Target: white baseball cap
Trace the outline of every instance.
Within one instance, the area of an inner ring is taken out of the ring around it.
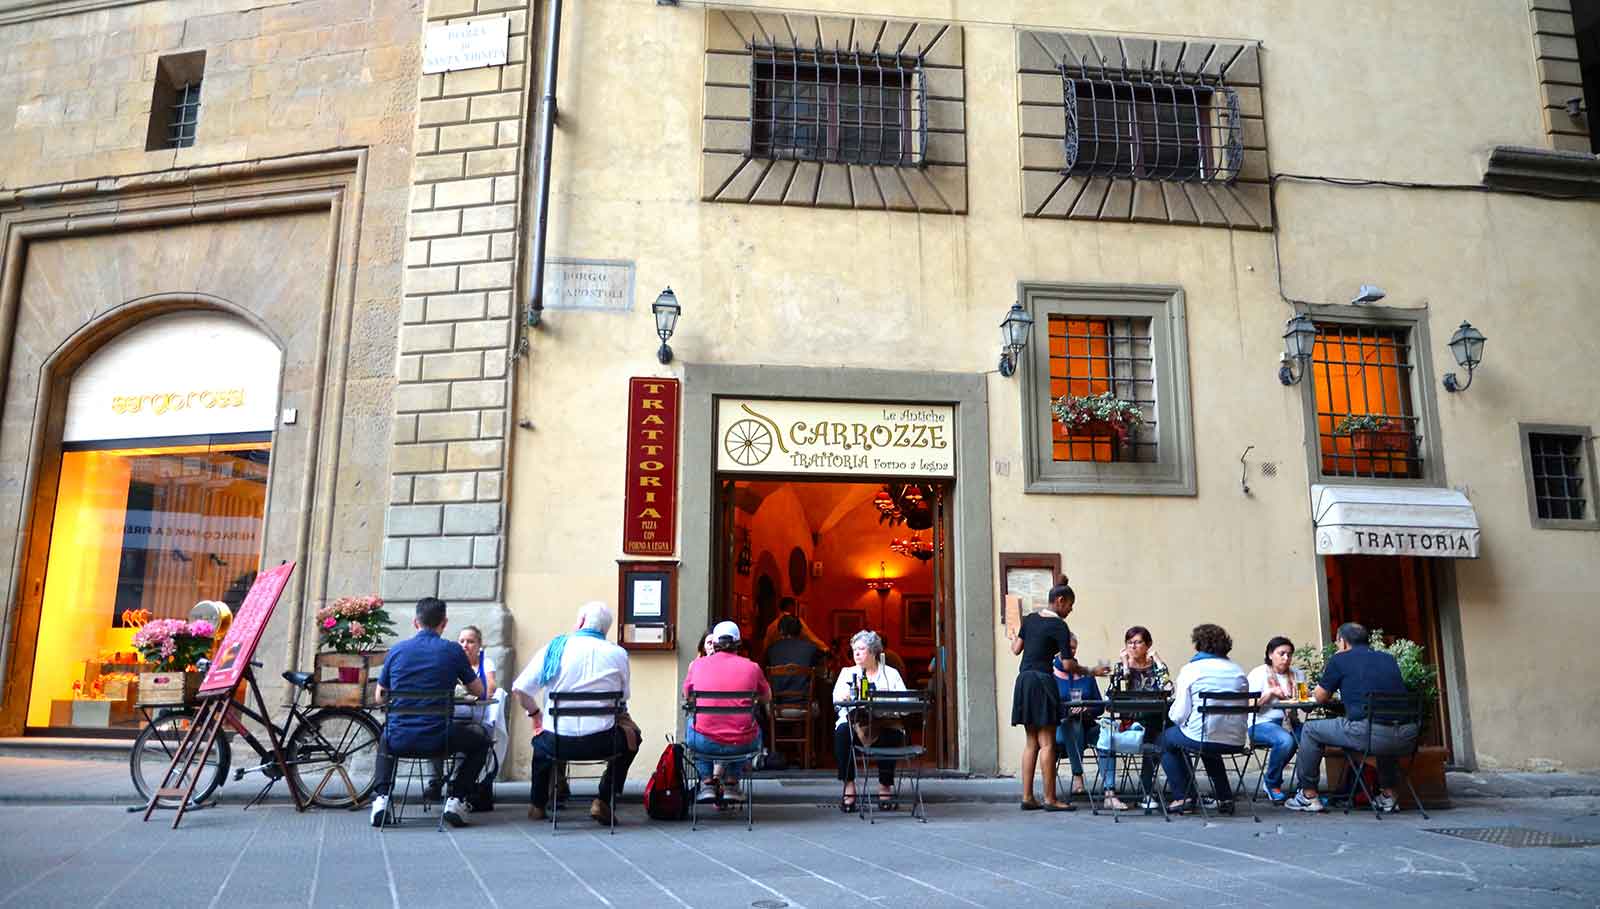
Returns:
[[[735,641],[741,640],[741,634],[739,626],[735,622],[729,621],[723,621],[716,624],[712,631],[712,639],[719,639],[725,637],[730,638]]]

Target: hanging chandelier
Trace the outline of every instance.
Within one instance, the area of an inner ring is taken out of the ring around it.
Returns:
[[[891,483],[886,485],[874,496],[873,503],[880,513],[880,523],[886,523],[892,527],[903,524],[913,531],[927,530],[933,526],[933,514],[929,499],[934,491],[919,484],[907,484]]]
[[[917,533],[913,533],[910,537],[896,538],[891,541],[889,548],[895,553],[923,561],[931,559],[934,553],[934,547],[933,542]]]

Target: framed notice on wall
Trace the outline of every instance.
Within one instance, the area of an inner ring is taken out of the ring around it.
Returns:
[[[619,578],[617,643],[628,650],[672,650],[676,644],[676,578],[678,563],[674,561],[624,561],[619,561]]]
[[[1048,592],[1061,575],[1061,559],[1058,553],[1000,553],[1000,622],[1014,627],[1020,620],[1020,616],[1048,605]],[[1007,611],[1008,601],[1018,613],[1010,616]]]
[[[651,556],[672,556],[675,552],[676,467],[679,412],[679,381],[671,378],[631,378],[629,389],[623,553],[630,555]]]

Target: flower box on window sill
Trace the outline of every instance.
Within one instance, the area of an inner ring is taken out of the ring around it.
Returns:
[[[1406,430],[1355,430],[1350,433],[1353,448],[1357,451],[1409,451],[1412,441],[1412,435]]]

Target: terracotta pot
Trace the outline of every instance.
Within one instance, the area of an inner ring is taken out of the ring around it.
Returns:
[[[1350,435],[1354,451],[1408,451],[1412,442],[1412,436],[1407,430],[1355,430]]]

